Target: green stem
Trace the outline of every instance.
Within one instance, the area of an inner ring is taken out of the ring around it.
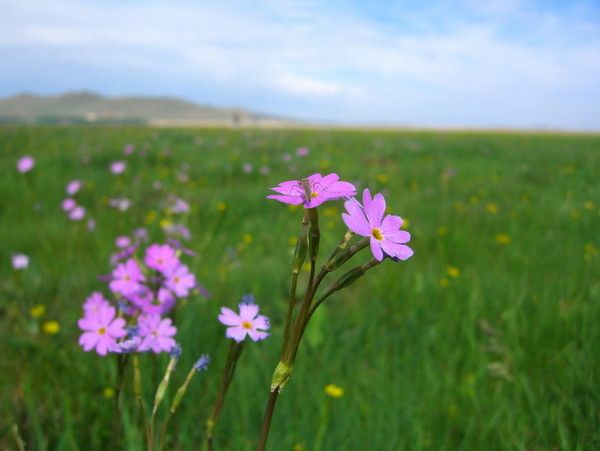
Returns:
[[[279,392],[279,390],[274,390],[270,392],[270,393],[264,415],[260,435],[257,450],[260,451],[264,451],[266,445],[272,419],[275,407]]]
[[[149,430],[145,407],[143,399],[142,384],[141,373],[139,361],[139,355],[134,354],[132,358],[133,364],[134,390],[135,395],[141,414],[143,426],[146,435],[147,447],[149,451],[152,449],[151,446],[150,430]]]

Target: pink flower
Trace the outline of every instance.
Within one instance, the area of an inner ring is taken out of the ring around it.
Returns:
[[[269,320],[266,316],[258,315],[259,307],[255,304],[241,303],[239,306],[240,314],[238,315],[232,310],[226,307],[221,307],[221,313],[218,318],[221,323],[227,326],[226,337],[231,338],[237,342],[243,341],[248,334],[253,341],[264,340],[269,334],[264,331],[270,328]]]
[[[189,268],[185,265],[182,264],[170,272],[168,274],[165,282],[165,286],[172,291],[179,297],[187,297],[190,290],[196,286],[196,280],[194,275],[189,272]]]
[[[400,229],[403,220],[398,216],[391,215],[383,216],[387,205],[383,196],[380,192],[372,198],[368,189],[363,191],[363,206],[354,198],[345,202],[346,213],[342,214],[343,220],[352,232],[362,236],[370,238],[370,246],[374,257],[379,261],[383,259],[384,253],[393,258],[405,260],[412,256],[414,252],[411,248],[405,245],[411,238],[409,233]]]
[[[117,247],[122,249],[127,247],[130,246],[131,242],[130,238],[127,236],[120,236],[116,238],[115,243]]]
[[[133,144],[128,144],[124,146],[123,151],[124,155],[129,155],[133,153],[135,149],[135,148]]]
[[[29,258],[27,255],[23,254],[16,254],[12,255],[12,264],[13,268],[17,270],[26,269],[29,265]]]
[[[67,184],[66,189],[66,193],[70,196],[74,196],[80,189],[82,185],[82,182],[78,180],[73,180]]]
[[[62,210],[66,212],[69,212],[73,210],[77,205],[76,201],[74,199],[70,198],[65,198],[67,199],[64,199],[61,205]]]
[[[150,291],[150,297],[144,303],[140,305],[144,313],[151,315],[157,314],[162,315],[168,313],[172,309],[176,302],[176,297],[168,289],[161,287],[159,289],[156,297],[153,297]],[[135,303],[139,303],[134,300]]]
[[[304,157],[308,155],[309,153],[309,149],[306,147],[301,147],[296,149],[296,155],[300,157]]]
[[[84,207],[80,206],[75,206],[69,213],[69,218],[74,221],[78,221],[84,218],[85,216],[86,211]]]
[[[126,337],[125,322],[124,318],[115,318],[116,314],[115,308],[111,306],[107,306],[94,313],[87,313],[83,318],[78,321],[78,325],[84,332],[79,339],[79,343],[87,353],[94,348],[98,354],[103,356],[107,354],[111,348],[115,345],[117,338]]]
[[[140,282],[144,282],[145,278],[140,269],[137,263],[134,259],[130,258],[124,263],[118,264],[112,274],[112,279],[108,287],[114,292],[127,297],[133,294],[141,289]]]
[[[138,322],[139,328],[139,335],[143,338],[139,348],[141,352],[151,350],[156,353],[164,351],[168,352],[172,350],[176,343],[173,337],[177,331],[170,318],[163,319],[158,315],[148,315],[140,318]]]
[[[146,249],[144,260],[145,264],[150,268],[158,271],[164,274],[172,270],[180,264],[178,257],[177,257],[174,249],[170,246],[166,244],[162,245],[154,244]]]
[[[112,163],[111,162],[110,169],[111,173],[115,175],[117,175],[121,174],[125,171],[126,167],[126,162],[122,161],[116,161]]]
[[[339,176],[334,173],[329,174],[323,177],[320,173],[316,173],[303,180],[294,180],[282,182],[278,186],[270,189],[280,194],[266,196],[267,198],[277,200],[284,203],[296,205],[303,204],[305,208],[313,208],[329,200],[351,197],[356,194],[356,188],[348,182],[343,181],[339,181]]]
[[[22,156],[17,162],[17,170],[21,173],[26,173],[32,170],[35,164],[35,160],[33,157],[29,156]]]
[[[110,306],[109,301],[99,292],[93,292],[86,300],[83,305],[83,307],[85,314],[96,314],[105,308]]]

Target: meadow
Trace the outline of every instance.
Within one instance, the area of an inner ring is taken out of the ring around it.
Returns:
[[[16,449],[20,439],[32,450],[113,450],[116,357],[85,353],[77,343],[82,302],[94,290],[107,290],[97,276],[109,273],[115,238],[145,226],[154,242],[163,239],[162,227],[182,221],[192,233],[185,245],[198,254],[187,262],[210,296],[193,296],[177,309],[178,340],[184,348],[168,398],[202,352],[213,358],[208,370],[195,377],[171,426],[167,449],[202,449],[204,427],[229,346],[217,318],[221,306],[235,307],[244,293],[252,293],[272,324],[270,338],[245,346],[215,437],[216,450],[254,450],[273,369],[278,359],[290,281],[290,263],[303,211],[265,198],[271,186],[318,172],[335,172],[358,187],[385,194],[389,210],[405,218],[415,255],[405,262],[385,262],[349,288],[330,297],[309,327],[289,384],[279,398],[269,441],[269,450],[600,450],[600,135],[484,132],[179,129],[74,126],[54,127],[1,126],[0,133],[0,449]],[[337,201],[320,206],[322,255],[328,254],[347,229],[340,217],[344,203]],[[128,368],[121,443],[123,449],[144,449]],[[71,221],[61,209],[66,184],[75,178],[84,182],[77,201],[87,209],[83,221]],[[167,356],[141,355],[147,403],[168,361]],[[164,208],[171,194],[187,201],[192,210],[177,216]],[[15,163],[23,154],[35,157],[35,168],[24,175],[16,171]],[[30,266],[19,271],[11,267],[11,254],[28,254]],[[112,175],[108,166],[117,159],[128,163],[124,174]],[[114,199],[131,199],[130,209],[114,209]],[[330,383],[344,390],[333,398],[323,390]],[[133,144],[134,152],[124,156],[123,148]],[[88,220],[94,218],[95,228],[88,230]],[[309,155],[296,154],[304,146]]]

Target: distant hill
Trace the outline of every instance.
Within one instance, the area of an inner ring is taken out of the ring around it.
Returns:
[[[283,125],[293,121],[239,109],[229,109],[200,105],[176,98],[168,97],[105,97],[93,92],[84,91],[52,96],[25,94],[0,99],[0,123],[46,123],[50,124],[73,123],[137,123],[157,125],[257,125]]]

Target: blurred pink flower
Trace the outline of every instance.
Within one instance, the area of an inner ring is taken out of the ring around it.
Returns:
[[[111,173],[115,175],[117,175],[121,174],[125,171],[126,167],[126,162],[122,161],[116,161],[112,163],[111,162],[110,169]]]
[[[75,206],[69,213],[69,218],[74,221],[78,221],[83,219],[85,217],[86,211],[84,207],[80,206]]]
[[[75,200],[71,198],[68,198],[64,199],[61,205],[62,210],[66,212],[69,212],[75,208],[77,204]]]
[[[93,313],[92,312],[86,313],[84,317],[78,321],[78,325],[84,332],[79,339],[79,344],[83,347],[84,351],[88,352],[95,349],[98,354],[103,356],[106,355],[116,342],[116,338],[122,338],[126,336],[125,326],[126,322],[123,318],[115,318],[116,314],[115,308],[111,306],[100,307],[97,312]]]
[[[300,157],[304,157],[308,155],[309,153],[309,149],[306,147],[301,147],[296,149],[296,155]]]
[[[12,255],[12,265],[14,269],[19,270],[27,268],[29,265],[29,258],[27,255],[18,253],[20,254],[16,254]]]
[[[26,173],[32,170],[35,164],[35,159],[32,157],[27,155],[20,158],[17,162],[17,170],[21,173]]]
[[[116,238],[115,243],[117,247],[122,249],[127,247],[130,246],[131,242],[130,238],[127,236],[120,236]]]
[[[136,261],[132,257],[124,263],[118,264],[112,273],[112,279],[108,287],[114,292],[124,296],[128,296],[140,290],[140,283],[146,279]]]
[[[155,353],[171,351],[176,344],[174,337],[177,331],[170,318],[163,319],[158,315],[148,315],[150,316],[141,317],[138,322],[139,328],[139,335],[143,338],[139,348],[140,351],[146,351],[151,350]]]
[[[189,295],[189,291],[196,286],[196,280],[194,275],[189,272],[189,268],[185,265],[181,264],[172,271],[167,274],[167,278],[165,282],[165,286],[172,291],[179,297],[186,297]]]
[[[82,182],[78,180],[73,180],[67,184],[66,189],[66,193],[70,196],[74,196],[80,189],[82,185]]]
[[[150,268],[158,271],[164,274],[168,273],[180,264],[179,260],[174,249],[170,246],[166,244],[162,245],[154,244],[147,248],[144,258],[144,263]]]

